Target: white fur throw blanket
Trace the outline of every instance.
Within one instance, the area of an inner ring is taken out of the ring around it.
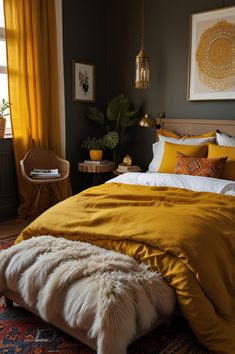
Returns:
[[[3,294],[6,289],[19,293],[29,307],[36,307],[41,317],[48,322],[56,323],[55,319],[61,317],[71,328],[78,328],[86,330],[91,338],[97,338],[97,354],[124,354],[128,345],[134,336],[137,330],[148,330],[157,319],[159,314],[167,315],[173,312],[175,301],[175,296],[173,291],[162,278],[161,273],[150,271],[145,264],[139,264],[132,258],[112,251],[108,251],[87,243],[46,236],[41,236],[29,239],[2,251],[0,255],[0,293]]]

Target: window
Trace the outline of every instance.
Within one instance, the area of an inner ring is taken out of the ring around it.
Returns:
[[[8,102],[9,101],[8,88],[7,65],[6,44],[5,27],[4,13],[3,4],[3,0],[0,0],[0,100],[1,102],[4,97]],[[6,129],[6,135],[11,135],[11,123],[10,118],[11,117],[7,116]]]

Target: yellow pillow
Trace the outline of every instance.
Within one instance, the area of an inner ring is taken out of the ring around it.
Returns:
[[[181,137],[181,136],[173,132],[166,130],[162,128],[161,127],[158,131],[158,135],[163,135],[161,136],[173,138],[180,139]],[[184,134],[182,137],[183,138],[200,138],[215,137],[216,135],[216,131],[213,131],[199,135],[192,135]]]
[[[174,168],[176,164],[176,160],[177,154],[178,152],[191,157],[206,157],[207,155],[207,145],[189,145],[173,144],[166,142],[164,144],[164,153],[160,167],[158,171],[158,172],[163,173],[174,173]]]
[[[173,132],[166,130],[162,128],[158,129],[158,135],[163,135],[161,136],[167,137],[179,139],[182,138],[179,135]]]
[[[187,134],[182,137],[184,138],[200,138],[215,137],[216,135],[216,131],[213,131],[199,135],[187,135]]]
[[[222,146],[213,144],[208,144],[208,158],[213,158],[228,157],[221,174],[220,178],[230,180],[235,180],[235,147],[226,146]]]

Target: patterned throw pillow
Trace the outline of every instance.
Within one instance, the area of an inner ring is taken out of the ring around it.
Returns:
[[[176,164],[174,169],[174,173],[177,174],[189,175],[209,177],[215,178],[219,178],[221,174],[222,170],[227,159],[227,157],[215,158],[200,158],[187,156],[181,153],[177,153]]]

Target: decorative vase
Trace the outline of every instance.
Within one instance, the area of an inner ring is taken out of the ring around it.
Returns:
[[[101,160],[103,155],[103,150],[91,150],[89,151],[90,159],[93,160]]]
[[[132,164],[132,157],[131,159],[130,155],[126,155],[123,159],[123,164],[127,166],[131,166]]]
[[[6,119],[4,117],[0,116],[0,138],[4,138],[6,127]]]

